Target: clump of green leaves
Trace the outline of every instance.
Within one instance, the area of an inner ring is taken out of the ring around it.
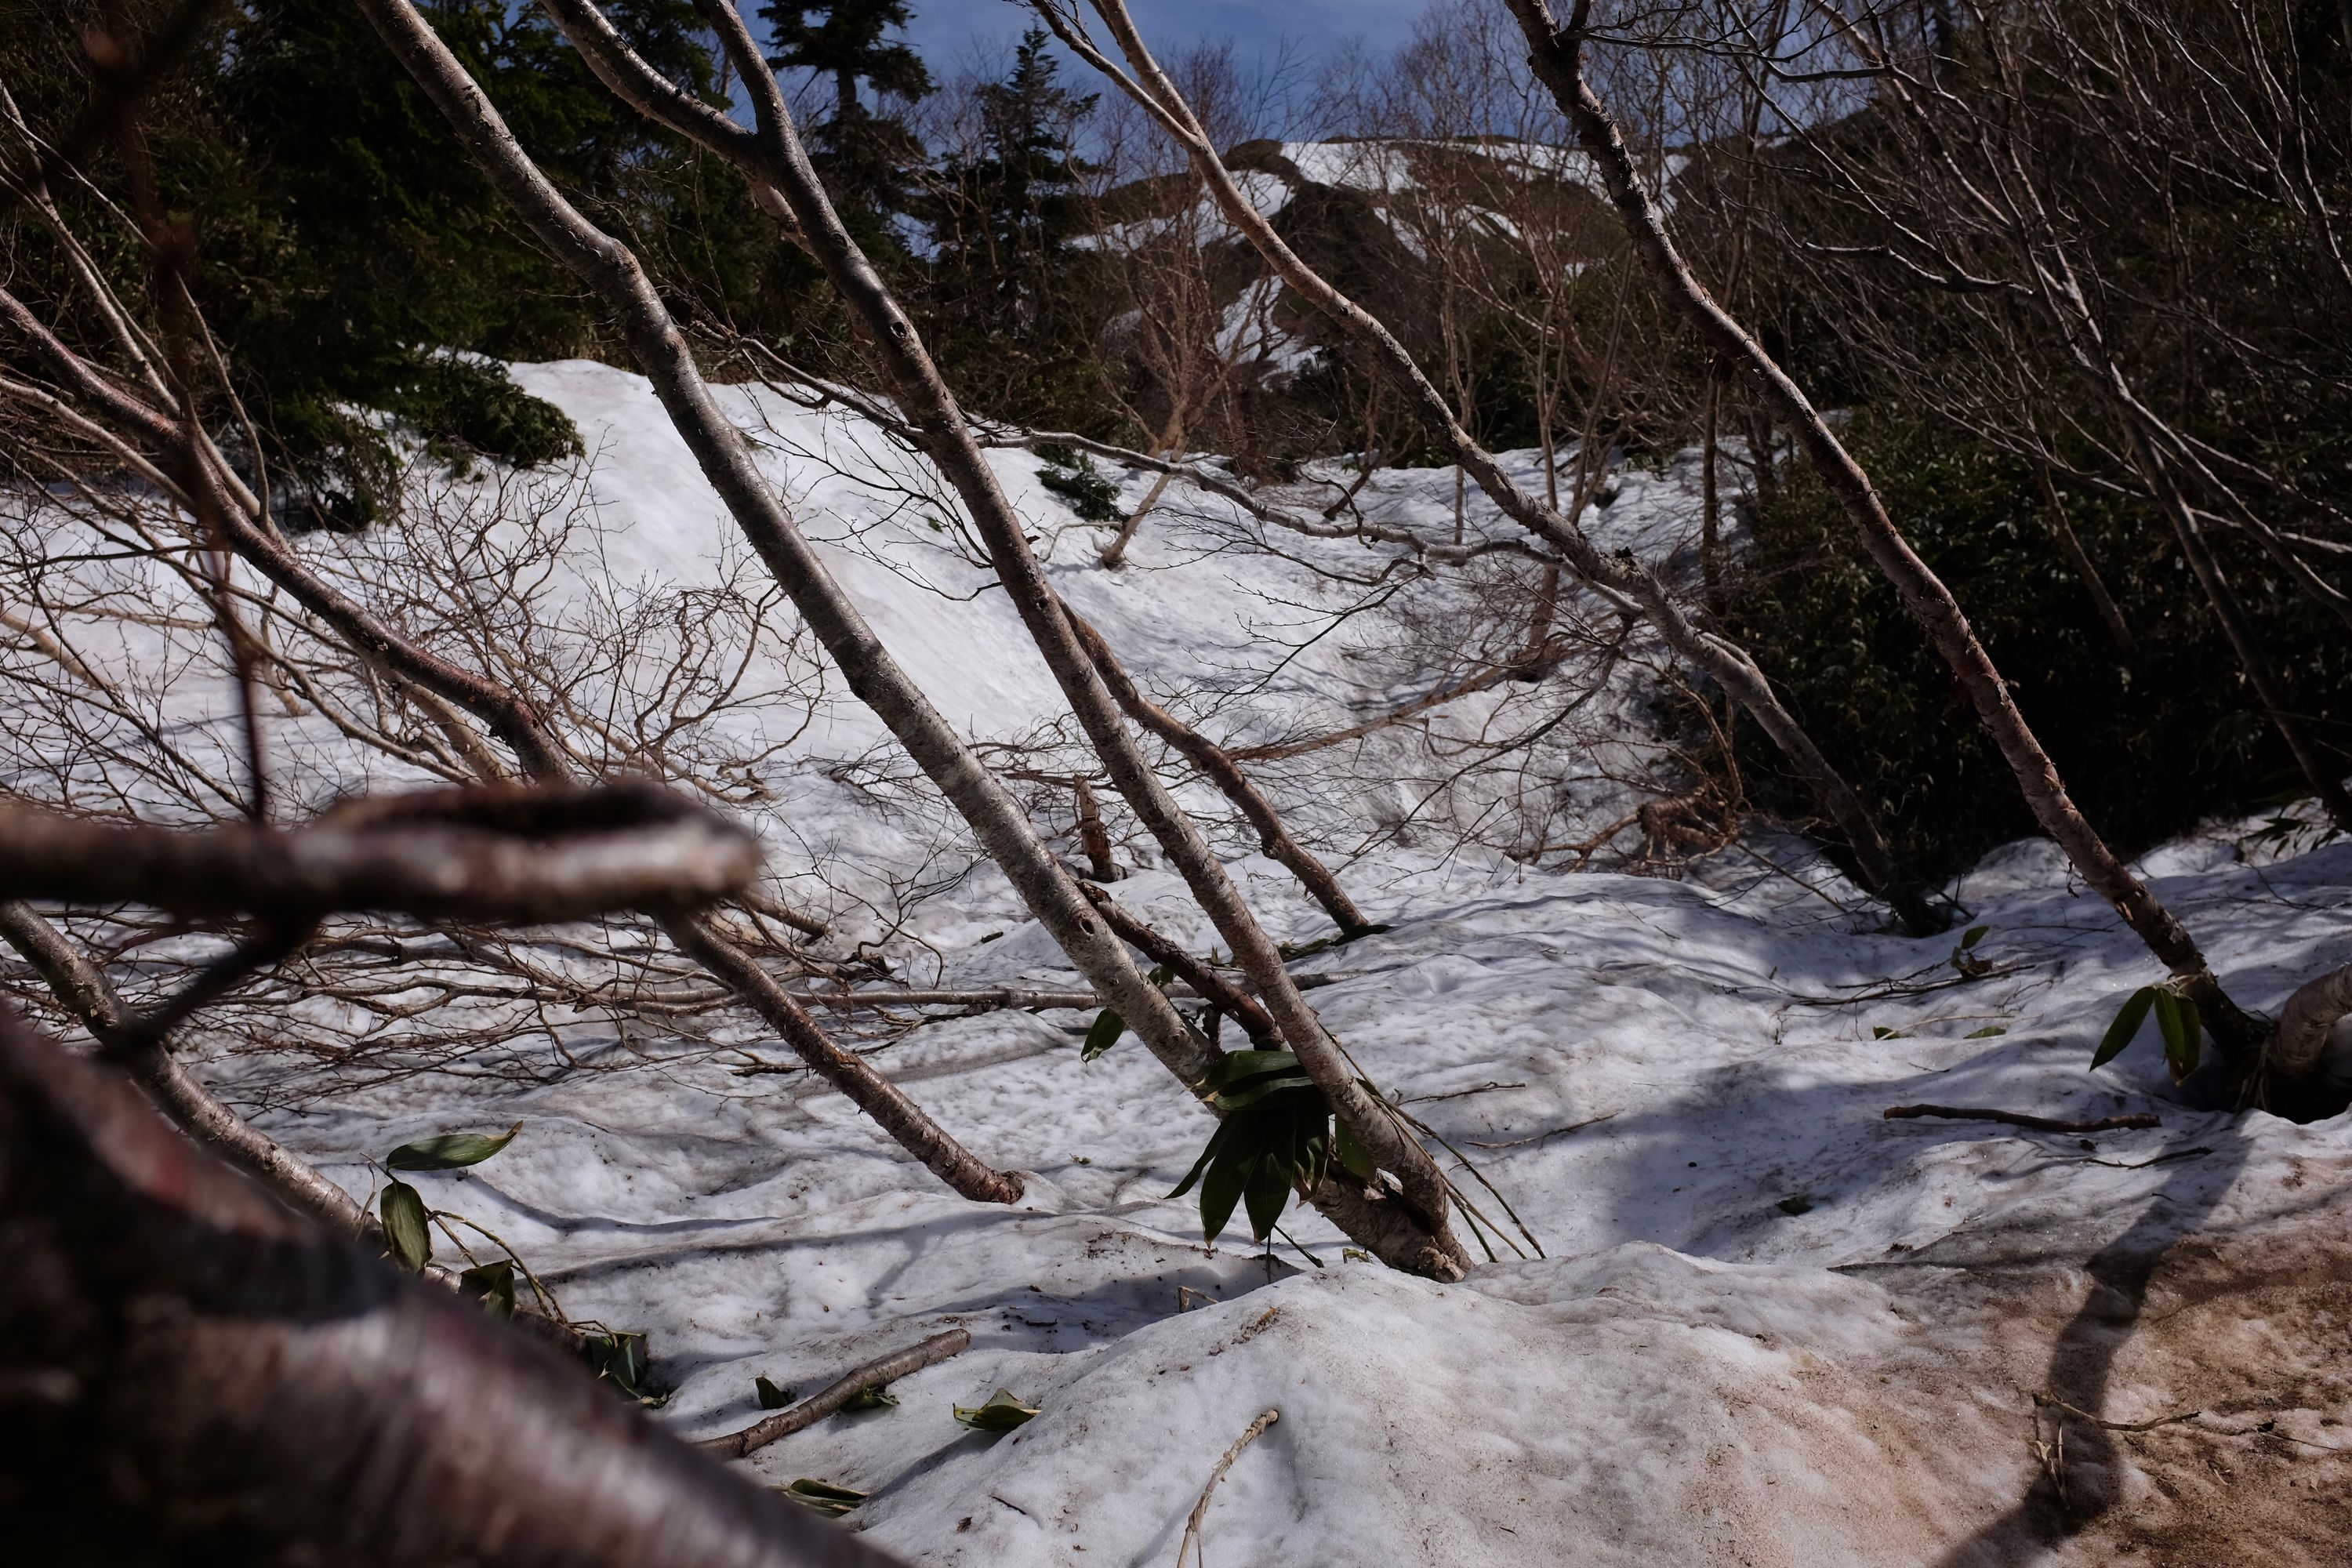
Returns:
[[[412,1272],[421,1272],[431,1260],[430,1211],[415,1187],[396,1179],[389,1182],[379,1197],[379,1212],[387,1248],[393,1258]],[[443,1171],[476,1165],[499,1152],[520,1132],[520,1121],[502,1135],[456,1133],[443,1134],[401,1145],[391,1152],[384,1163],[389,1169],[415,1173]],[[510,1279],[505,1296],[511,1313],[512,1293]]]
[[[1048,490],[1063,499],[1076,515],[1087,521],[1115,525],[1126,521],[1118,505],[1118,487],[1097,470],[1089,456],[1066,445],[1044,442],[1034,448],[1045,466],[1039,472],[1040,482]]]
[[[954,1418],[961,1424],[974,1430],[995,1433],[1009,1431],[1035,1417],[1040,1412],[1038,1408],[1025,1404],[1005,1389],[1000,1388],[989,1400],[975,1407],[953,1406]]]
[[[1372,1167],[1368,1154],[1343,1126],[1334,1137],[1329,1102],[1289,1051],[1249,1050],[1227,1053],[1217,1064],[1206,1097],[1223,1114],[1197,1163],[1170,1196],[1180,1197],[1198,1184],[1204,1237],[1213,1242],[1224,1229],[1236,1206],[1244,1206],[1255,1238],[1263,1241],[1270,1235],[1295,1187],[1311,1186],[1319,1181],[1335,1153],[1347,1169],[1369,1179]]]
[[[665,1404],[668,1395],[653,1393],[645,1384],[650,1363],[649,1347],[646,1335],[643,1331],[611,1330],[587,1335],[583,1342],[583,1352],[594,1377],[608,1383],[626,1399],[647,1407]]]
[[[2061,484],[2066,514],[2132,632],[2137,650],[2121,648],[2052,532],[2033,466],[1995,445],[1956,437],[1947,422],[1916,409],[1862,405],[1846,437],[1915,548],[1958,598],[2078,804],[2126,856],[2217,816],[2234,816],[2306,791],[2292,756],[2233,679],[2234,655],[2168,540],[2170,528],[2145,504],[2099,484]],[[1727,627],[1754,654],[1834,764],[1887,826],[1899,856],[1916,872],[1937,879],[1964,870],[1993,847],[2037,831],[2002,758],[1957,701],[1950,674],[1857,540],[1840,506],[1805,463],[1790,464],[1777,495],[1753,503],[1753,537],[1733,573]],[[2246,538],[2216,536],[2255,634],[2290,689],[2286,704],[2323,731],[2352,717],[2352,650],[2335,618]],[[1735,733],[1740,773],[1759,803],[1803,816],[1811,799],[1763,732],[1748,725]],[[2317,409],[2306,428],[2343,449],[2346,409]],[[2064,464],[2096,473],[2100,454],[2068,447]],[[1687,721],[1701,751],[1713,742],[1695,710]]]
[[[2155,1014],[2168,1068],[2176,1084],[2194,1074],[2201,1058],[2202,1028],[2196,1004],[2165,984],[2141,987],[2127,998],[2104,1035],[2092,1060],[2093,1068],[2102,1067],[2129,1046],[2151,1011]]]
[[[511,1321],[516,1310],[516,1271],[513,1260],[502,1258],[488,1264],[469,1268],[460,1276],[459,1291],[463,1298],[479,1302],[492,1317],[501,1321]]]

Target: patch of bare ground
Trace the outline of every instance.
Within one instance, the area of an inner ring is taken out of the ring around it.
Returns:
[[[1982,1568],[2027,1563],[2147,1564],[2147,1568],[2352,1564],[2352,1203],[2338,1201],[2260,1226],[2170,1239],[2147,1223],[2077,1261],[2053,1255],[1930,1265],[1906,1280],[1882,1277],[1906,1311],[1932,1320],[1976,1319],[1989,1367],[1913,1365],[1895,1375],[1924,1402],[1910,1414],[1933,1420],[1947,1390],[1956,1450],[1983,1452],[1960,1433],[1988,1417],[2014,1434],[2021,1477],[2005,1510],[1932,1558],[1942,1568]],[[1981,1391],[2006,1384],[2016,1390],[2013,1412],[1986,1412]]]

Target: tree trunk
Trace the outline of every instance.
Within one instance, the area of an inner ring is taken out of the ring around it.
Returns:
[[[1097,630],[1073,611],[1067,611],[1071,623],[1118,702],[1133,720],[1182,754],[1242,812],[1258,836],[1262,852],[1289,870],[1345,933],[1352,936],[1371,926],[1327,867],[1291,835],[1273,806],[1226,751],[1145,697]]]
[[[703,384],[679,331],[628,249],[588,223],[546,182],[477,87],[406,0],[360,0],[362,9],[528,226],[602,296],[704,474],[862,700],[879,715],[957,808],[1065,951],[1180,1081],[1197,1090],[1216,1054],[1144,978],[1045,847],[1011,798],[890,659],[768,489]],[[772,75],[752,72],[758,51],[732,5],[714,3],[707,9],[752,92],[760,132],[688,116],[674,128],[703,136],[754,181],[780,192],[837,290],[861,322],[927,455],[956,489],[990,549],[997,574],[1119,791],[1180,871],[1276,1019],[1286,1043],[1375,1162],[1400,1180],[1402,1205],[1426,1235],[1396,1255],[1454,1259],[1442,1273],[1457,1277],[1468,1258],[1446,1225],[1447,1184],[1431,1158],[1368,1093],[1290,979],[1280,956],[1194,828],[1148,767],[1028,546],[1024,529],[909,321],[845,230],[810,167]],[[655,118],[679,95],[667,82],[643,80],[609,49],[610,28],[584,0],[567,0],[550,8],[602,78]],[[1389,1226],[1379,1244],[1396,1251],[1400,1234]]]
[[[1723,376],[1720,360],[1709,356],[1703,395],[1702,423],[1701,569],[1704,603],[1710,616],[1720,620],[1725,612],[1725,561],[1721,538],[1718,475],[1718,430]]]
[[[513,752],[525,775],[546,782],[573,780],[578,770],[536,711],[510,689],[419,647],[314,574],[275,531],[259,524],[259,501],[217,463],[204,469],[197,478],[218,488],[212,509],[236,553],[336,632],[358,654],[405,683],[475,715]],[[719,935],[704,916],[677,917],[671,934],[692,929],[703,952],[728,955],[731,971],[761,983],[741,996],[814,1068],[861,1104],[881,1107],[910,1129],[920,1123],[921,1155],[936,1173],[978,1201],[1005,1201],[1018,1191],[1017,1179],[992,1171],[968,1152],[856,1054],[841,1051],[763,970]],[[0,314],[26,330],[71,386],[119,423],[165,447],[178,439],[177,429],[166,417],[116,388],[47,330],[5,289],[0,289]]]
[[[1146,48],[1122,0],[1093,1],[1135,71],[1140,105],[1184,145],[1223,211],[1290,288],[1369,351],[1398,385],[1416,400],[1432,427],[1441,432],[1458,461],[1506,515],[1559,551],[1571,569],[1594,589],[1652,623],[1673,652],[1707,672],[1756,719],[1848,842],[1864,884],[1892,905],[1909,929],[1921,935],[1949,929],[1949,916],[1918,879],[1899,867],[1874,815],[1782,704],[1751,656],[1727,638],[1694,625],[1656,574],[1626,555],[1603,555],[1572,520],[1522,490],[1454,416],[1451,405],[1388,328],[1301,260],[1244,196],[1172,83]],[[1117,81],[1129,80],[1049,5],[1038,3],[1037,13],[1074,51]]]
[[[2242,1053],[2258,1045],[2265,1028],[2230,1000],[2188,930],[2123,863],[2079,811],[1951,594],[1893,524],[1868,478],[1801,391],[1757,341],[1717,302],[1682,260],[1637,174],[1614,120],[1582,74],[1581,30],[1591,0],[1578,0],[1570,31],[1558,29],[1544,0],[1507,0],[1530,46],[1536,71],[1574,124],[1644,263],[1710,349],[1748,367],[1781,419],[1792,428],[1823,483],[1846,513],[1866,550],[1952,670],[2014,774],[2030,809],[2090,886],[2103,896],[2175,976],[2226,1049]]]
[[[583,1373],[448,1292],[425,1287],[288,1209],[161,1123],[115,1075],[34,1036],[0,1013],[0,1501],[15,1551],[27,1561],[157,1565],[226,1560],[425,1568],[492,1560],[519,1568],[881,1568],[897,1561],[693,1451]]]

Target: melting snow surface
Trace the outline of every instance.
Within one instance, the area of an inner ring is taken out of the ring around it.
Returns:
[[[1082,1063],[1087,1012],[1002,1012],[929,1023],[873,1059],[982,1158],[1027,1176],[1027,1198],[1006,1209],[960,1201],[805,1073],[737,1077],[727,1059],[579,1046],[594,1067],[523,1085],[486,1076],[408,1078],[266,1120],[357,1194],[371,1191],[366,1158],[420,1133],[522,1121],[522,1136],[491,1163],[417,1181],[515,1246],[578,1316],[650,1331],[667,1423],[699,1437],[755,1420],[754,1375],[803,1391],[951,1323],[971,1331],[971,1351],[901,1382],[897,1409],[834,1417],[761,1452],[748,1468],[778,1484],[814,1476],[871,1492],[853,1524],[920,1563],[1168,1564],[1217,1458],[1262,1409],[1281,1417],[1234,1466],[1205,1514],[1206,1554],[1219,1563],[1997,1563],[2053,1552],[2073,1561],[2340,1561],[2341,1447],[2352,1442],[2341,1309],[2295,1293],[2334,1277],[2352,1141],[2342,1121],[2305,1128],[2176,1104],[2149,1041],[2095,1073],[2087,1058],[2116,1005],[2158,969],[2042,846],[2004,849],[1959,882],[1993,973],[1971,981],[1950,963],[1952,942],[1883,935],[1827,900],[1837,885],[1745,868],[1686,881],[1537,871],[1379,843],[1343,872],[1387,932],[1300,961],[1311,998],[1375,1083],[1442,1135],[1501,1260],[1441,1286],[1353,1259],[1319,1217],[1294,1210],[1271,1257],[1234,1233],[1205,1247],[1191,1204],[1166,1198],[1210,1127],[1134,1041]],[[1013,734],[1055,716],[1051,688],[1001,601],[873,478],[898,459],[843,421],[771,408],[765,460],[886,639],[955,721]],[[2243,1002],[2273,1008],[2297,982],[2341,960],[2352,847],[2266,858],[2221,827],[2146,861]],[[606,569],[626,578],[692,579],[713,572],[726,526],[638,380],[594,365],[522,369],[583,424]],[[1305,592],[1265,558],[1191,551],[1152,530],[1124,575],[1062,548],[1056,580],[1146,671],[1214,680],[1266,636],[1239,585]],[[942,984],[1075,984],[1050,945],[983,876],[926,917]],[[781,846],[823,838],[851,857],[919,858],[903,826],[810,769],[764,817]],[[1238,726],[1368,700],[1349,663],[1318,647],[1233,713]],[[2077,1118],[2154,1109],[2163,1127],[2077,1139],[1971,1121],[1882,1120],[1885,1107],[1922,1100]],[[1668,553],[1689,524],[1670,479],[1634,474],[1608,515],[1618,542]],[[1327,933],[1278,868],[1236,851],[1235,869],[1280,938]],[[1199,951],[1213,940],[1172,877],[1145,869],[1115,892]],[[950,1417],[1002,1385],[1044,1411],[1009,1436],[968,1433]],[[1450,526],[1451,475],[1395,479],[1387,515]],[[2164,1535],[2225,1517],[2261,1524],[2261,1542],[2168,1559]],[[810,757],[873,742],[871,721],[838,706],[793,745]],[[1003,468],[1044,532],[1069,526],[1016,454]],[[1294,810],[1372,784],[1273,773]],[[2115,1423],[2169,1422],[2129,1435],[2036,1406],[2041,1394]],[[209,1065],[232,1097],[250,1062]],[[872,456],[862,480],[815,458]]]

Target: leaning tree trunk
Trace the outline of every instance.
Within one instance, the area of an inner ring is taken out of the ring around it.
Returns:
[[[1370,930],[1370,923],[1326,865],[1293,836],[1273,806],[1226,751],[1150,700],[1124,668],[1097,628],[1072,611],[1065,612],[1116,700],[1135,721],[1161,739],[1189,761],[1240,810],[1258,836],[1262,851],[1291,872],[1348,937]]]
[[[731,5],[705,6],[751,93],[761,130],[750,132],[649,70],[588,0],[549,0],[548,8],[596,73],[635,107],[732,159],[772,207],[778,198],[873,339],[930,458],[956,487],[989,542],[999,575],[1118,786],[1167,849],[1266,1002],[1291,1048],[1343,1123],[1399,1184],[1393,1195],[1327,1174],[1307,1196],[1344,1228],[1377,1206],[1381,1219],[1356,1237],[1393,1265],[1445,1279],[1460,1276],[1468,1257],[1447,1226],[1448,1184],[1428,1155],[1360,1083],[1206,846],[1150,769],[1068,624],[972,436],[906,317],[847,234],[812,172],[777,88]],[[1217,1055],[1142,975],[1043,844],[1013,800],[888,656],[758,473],[735,430],[712,400],[679,331],[630,250],[587,221],[547,182],[477,85],[407,0],[358,0],[363,11],[525,225],[601,296],[704,475],[861,700],[877,714],[958,810],[1066,952],[1173,1074],[1197,1093]]]
[[[160,1565],[226,1560],[415,1568],[491,1561],[514,1568],[884,1568],[897,1561],[690,1449],[584,1373],[453,1295],[417,1283],[293,1212],[165,1126],[115,1074],[34,1036],[0,1008],[0,1505],[13,1555],[26,1562]]]
[[[2228,997],[2191,934],[2118,858],[2080,811],[1949,590],[1913,549],[1891,520],[1866,474],[1783,367],[1709,293],[1679,254],[1637,173],[1615,120],[1584,76],[1581,53],[1591,0],[1578,0],[1566,30],[1556,24],[1545,0],[1507,0],[1530,46],[1534,68],[1574,125],[1643,262],[1709,349],[1749,368],[1780,419],[1791,427],[1826,488],[1845,511],[1864,546],[1953,672],[2016,778],[2030,810],[2090,886],[2107,900],[2175,977],[2225,1050],[2240,1056],[2259,1047],[2267,1027]]]
[[[1030,0],[1034,9],[1071,49],[1122,88],[1184,147],[1221,209],[1289,288],[1366,350],[1386,375],[1414,399],[1462,468],[1507,516],[1558,551],[1579,577],[1613,603],[1648,620],[1675,654],[1704,670],[1755,719],[1847,842],[1864,884],[1887,902],[1915,934],[1930,934],[1949,928],[1948,911],[1917,877],[1899,866],[1877,818],[1784,705],[1750,654],[1720,633],[1695,624],[1657,574],[1625,553],[1603,553],[1574,521],[1523,489],[1455,418],[1452,405],[1387,327],[1298,257],[1244,194],[1178,89],[1150,53],[1122,0],[1092,0],[1137,75],[1122,73],[1048,0]]]
[[[357,655],[415,691],[471,714],[509,748],[526,776],[544,782],[574,781],[578,771],[537,711],[512,689],[424,648],[317,576],[267,522],[258,500],[224,464],[200,467],[194,480],[213,487],[209,509],[237,556],[335,631]],[[979,1202],[1016,1202],[1023,1189],[1018,1176],[996,1171],[963,1147],[862,1058],[838,1047],[787,992],[700,914],[665,914],[664,924],[681,949],[690,949],[813,1069],[880,1124],[953,1189]],[[5,288],[0,288],[0,319],[9,320],[35,341],[69,387],[117,425],[167,451],[181,437],[167,416],[119,388],[50,332]],[[484,758],[486,775],[499,772],[476,737],[459,750]],[[169,1110],[182,1100],[167,1096],[162,1101]]]

